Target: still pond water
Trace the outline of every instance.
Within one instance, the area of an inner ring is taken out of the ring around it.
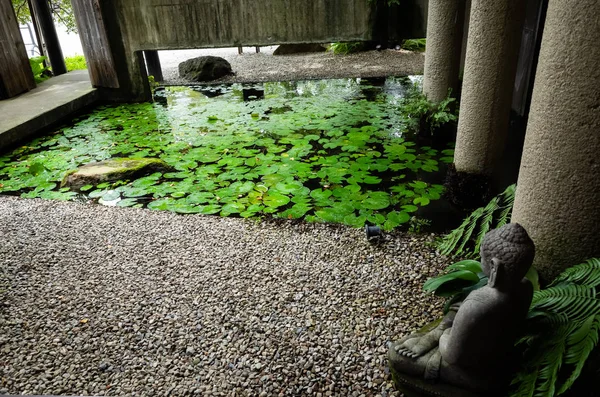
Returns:
[[[390,229],[409,222],[418,209],[441,197],[442,186],[431,182],[429,175],[436,173],[444,164],[452,161],[453,149],[439,151],[429,147],[419,147],[410,137],[409,126],[415,122],[401,111],[400,104],[419,78],[401,77],[377,80],[351,79],[266,83],[262,84],[158,88],[154,103],[102,106],[45,136],[0,157],[0,193],[60,200],[97,200],[101,203],[189,213],[214,214],[245,217],[266,216],[340,223],[358,227],[370,222]],[[84,187],[80,193],[59,186],[66,172],[88,163],[118,157],[136,158],[149,157],[160,158],[175,168],[176,172],[152,174],[132,181],[127,180]]]

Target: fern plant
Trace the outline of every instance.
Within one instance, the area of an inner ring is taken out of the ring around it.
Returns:
[[[330,44],[329,49],[332,52],[337,55],[345,55],[358,52],[363,51],[365,47],[364,43],[360,42],[335,42]]]
[[[426,48],[426,40],[425,38],[422,38],[418,39],[407,39],[403,41],[401,47],[405,50],[409,51],[424,52]]]
[[[404,114],[408,116],[409,121],[408,126],[409,130],[417,132],[421,127],[423,120],[428,126],[429,130],[435,130],[446,124],[458,121],[458,109],[455,105],[456,99],[452,97],[452,91],[448,90],[448,95],[441,102],[437,103],[428,100],[423,93],[419,84],[415,84],[409,89],[404,98],[400,103],[400,108]]]
[[[527,321],[526,334],[516,343],[524,352],[522,367],[512,382],[511,397],[549,397],[561,395],[570,388],[581,373],[585,363],[590,354],[598,344],[600,332],[600,259],[595,258],[566,270],[546,289],[535,292]]]
[[[443,238],[438,247],[441,254],[453,257],[460,256],[469,258],[477,255],[479,251],[482,240],[486,233],[492,229],[499,228],[510,222],[515,195],[516,185],[512,184],[504,192],[495,197],[484,207],[479,208],[472,212],[463,222],[459,227]]]

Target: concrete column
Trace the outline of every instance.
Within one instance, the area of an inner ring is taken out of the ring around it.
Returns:
[[[550,0],[543,35],[518,183],[516,199],[512,219],[524,226],[536,244],[536,257],[534,263],[544,278],[549,281],[563,269],[575,265],[592,256],[600,257],[600,45],[600,3],[596,0],[579,0],[576,5],[558,0]]]
[[[525,11],[524,0],[472,0],[470,23],[467,45],[467,49],[455,156],[455,167],[458,172],[480,175],[491,175],[503,153],[508,127],[512,93],[515,76],[522,27]]]
[[[458,88],[459,73],[463,31],[465,16],[465,0],[433,0],[429,2],[427,26],[427,40],[424,75],[423,90],[428,99],[434,102],[441,102],[447,95],[450,88],[455,96]]]

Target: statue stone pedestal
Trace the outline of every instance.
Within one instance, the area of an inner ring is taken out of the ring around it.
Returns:
[[[446,384],[433,384],[426,381],[421,378],[397,372],[392,369],[392,376],[397,389],[401,391],[407,397],[499,397],[499,395],[491,395],[487,392],[485,395],[473,392]]]

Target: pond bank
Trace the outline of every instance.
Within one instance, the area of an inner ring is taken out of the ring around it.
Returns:
[[[138,209],[126,209],[0,196],[0,278],[0,344],[4,382],[0,387],[0,393],[95,395],[143,394],[260,395],[368,395],[397,396],[387,371],[386,351],[388,342],[412,331],[440,315],[441,301],[422,294],[422,283],[448,264],[427,243],[434,237],[396,233],[376,247],[366,242],[362,230],[339,226],[281,221],[276,223],[195,215],[188,216]]]

